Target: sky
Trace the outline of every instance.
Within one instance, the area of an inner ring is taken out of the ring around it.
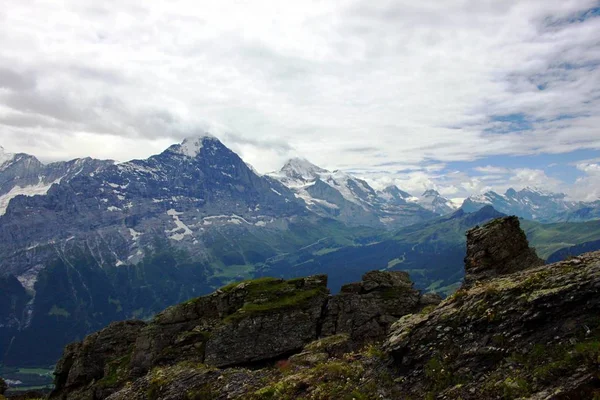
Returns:
[[[393,183],[414,194],[433,187],[449,198],[460,198],[486,191],[529,186],[568,193],[573,199],[590,200],[600,198],[600,0],[542,0],[298,1],[186,0],[180,1],[4,0],[0,8],[0,144],[8,151],[30,153],[47,162],[86,156],[122,160],[148,157],[189,136],[209,131],[262,173],[278,169],[289,157],[302,156],[323,167],[357,173],[377,188]]]

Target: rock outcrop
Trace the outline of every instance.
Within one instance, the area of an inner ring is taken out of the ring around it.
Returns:
[[[465,260],[465,284],[470,285],[477,281],[485,280],[512,273],[527,268],[543,265],[544,261],[537,256],[534,249],[530,249],[525,233],[521,230],[518,218],[514,216],[495,219],[482,227],[475,227],[467,232],[467,254]]]
[[[348,350],[371,340],[383,339],[389,326],[403,315],[417,311],[427,304],[439,302],[436,296],[419,294],[405,272],[374,272],[366,273],[361,283],[348,285],[340,295],[330,296],[327,287],[327,277],[323,275],[288,280],[264,278],[229,285],[213,293],[167,309],[155,317],[151,322],[129,321],[112,324],[107,328],[67,347],[56,369],[56,388],[50,397],[58,399],[105,398],[127,381],[145,376],[155,367],[185,363],[200,364],[221,368],[233,366],[260,365],[301,352],[305,346],[321,337],[343,334],[345,339],[336,354],[341,354],[340,348]],[[328,347],[323,353],[337,352]]]
[[[390,325],[402,316],[415,311],[419,306],[421,295],[418,290],[415,290],[407,272],[389,272],[373,271],[365,274],[361,282],[344,285],[339,295],[332,297],[328,303],[326,316],[322,328],[324,336],[343,333],[348,334],[351,338],[362,342],[372,339],[382,338],[387,332]],[[432,298],[426,296],[425,301]],[[442,300],[438,298],[437,303]]]
[[[0,396],[1,396],[5,393],[8,388],[8,386],[5,381],[1,378],[0,379]]]

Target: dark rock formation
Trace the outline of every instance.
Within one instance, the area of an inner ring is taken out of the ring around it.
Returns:
[[[463,288],[430,313],[405,316],[393,325],[385,348],[393,357],[403,377],[402,391],[418,396],[430,390],[445,394],[438,398],[489,399],[500,398],[502,393],[510,393],[503,398],[515,398],[538,393],[537,399],[569,399],[592,398],[592,389],[600,387],[597,377],[600,351],[600,321],[597,316],[600,311],[600,252],[587,254],[572,260],[545,266],[540,266],[489,280],[475,286]],[[551,397],[554,392],[574,394],[563,397]]]
[[[415,311],[418,307],[421,295],[414,287],[407,273],[399,271],[389,272],[373,271],[365,274],[361,282],[344,285],[339,295],[332,297],[328,304],[322,330],[323,336],[344,333],[349,334],[352,339],[362,342],[371,339],[382,338],[386,333],[390,325],[402,316]],[[429,296],[425,300],[429,301],[433,298]]]
[[[470,285],[475,282],[489,279],[544,264],[544,261],[537,257],[535,250],[530,248],[525,233],[521,230],[518,218],[513,216],[494,220],[481,227],[475,227],[467,232],[467,254],[465,260],[465,284]]]
[[[600,320],[597,316],[600,310],[600,252],[590,253],[568,261],[545,265],[529,247],[516,217],[496,219],[481,228],[472,229],[467,235],[466,284],[432,312],[404,316],[393,325],[383,350],[391,355],[400,376],[398,389],[408,397],[427,395],[432,398],[493,399],[499,398],[568,399],[592,398],[600,392],[598,373],[600,350]]]
[[[349,351],[370,340],[384,338],[388,327],[402,315],[420,310],[425,305],[439,302],[439,298],[431,295],[420,296],[405,272],[384,272],[375,271],[365,274],[362,282],[346,286],[341,294],[331,297],[327,288],[327,277],[323,275],[288,280],[265,278],[229,285],[207,296],[197,298],[170,308],[159,314],[148,324],[141,322],[125,322],[113,324],[104,330],[89,336],[81,343],[69,344],[56,370],[56,388],[50,397],[58,399],[104,398],[121,386],[128,380],[144,377],[156,367],[186,363],[196,365],[200,363],[221,368],[231,366],[258,365],[301,352],[295,359],[310,363]],[[323,336],[329,336],[303,350],[307,344]],[[207,372],[204,376],[214,376]]]
[[[55,382],[56,388],[52,396],[56,398],[76,398],[87,391],[86,385],[90,382],[98,381],[99,383],[91,392],[96,396],[92,398],[106,398],[106,390],[114,376],[119,368],[123,369],[128,367],[132,346],[139,332],[146,324],[140,321],[126,321],[113,323],[103,330],[88,336],[81,342],[71,344],[66,347],[63,356],[55,368]]]
[[[8,388],[8,386],[6,382],[1,378],[0,379],[0,395],[3,395],[6,391]]]

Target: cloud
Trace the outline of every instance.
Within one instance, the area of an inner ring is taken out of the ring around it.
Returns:
[[[569,152],[580,149],[600,150],[600,43],[597,38],[600,26],[596,0],[490,0],[406,1],[305,1],[292,3],[271,1],[241,2],[230,0],[215,2],[153,0],[149,2],[72,0],[61,3],[6,0],[0,19],[0,141],[7,149],[32,153],[46,160],[90,155],[118,159],[146,157],[164,145],[208,128],[261,172],[277,169],[287,157],[301,155],[329,169],[350,168],[396,179],[420,190],[430,183],[448,192],[499,185],[493,176],[507,171],[474,171],[488,178],[449,175],[445,178],[434,165],[498,156]],[[538,173],[532,179],[547,179]],[[518,180],[528,181],[526,172]]]

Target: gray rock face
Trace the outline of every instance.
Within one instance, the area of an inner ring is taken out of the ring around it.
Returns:
[[[467,232],[467,254],[465,260],[465,284],[470,285],[478,281],[486,280],[532,267],[543,265],[544,261],[537,256],[534,249],[530,248],[525,233],[521,230],[518,218],[511,216],[494,220],[482,227],[473,228]]]
[[[408,398],[423,398],[426,393],[435,393],[439,399],[489,399],[512,398],[547,399],[590,399],[597,388],[599,322],[597,316],[600,311],[600,251],[558,263],[540,266],[534,257],[534,265],[521,264],[519,271],[480,281],[477,285],[464,286],[430,313],[414,314],[403,317],[392,326],[384,348],[394,359],[401,392]]]
[[[74,343],[66,347],[62,358],[57,365],[55,371],[55,383],[56,387],[51,396],[56,399],[77,398],[87,390],[83,387],[91,381],[99,381],[106,378],[102,385],[98,385],[90,391],[94,398],[105,398],[103,394],[110,386],[109,377],[119,367],[118,363],[124,363],[127,368],[132,346],[141,329],[145,326],[145,322],[137,321],[114,322],[103,330],[86,337],[83,342]]]
[[[254,228],[271,221],[306,215],[307,211],[288,189],[278,182],[256,174],[233,152],[214,137],[203,137],[183,142],[145,160],[135,160],[120,164],[88,159],[59,164],[49,164],[43,172],[36,158],[18,154],[12,164],[0,171],[0,196],[4,190],[2,180],[12,183],[13,175],[23,175],[23,169],[30,171],[21,178],[46,183],[56,182],[48,190],[46,196],[17,196],[10,201],[6,214],[0,217],[0,256],[4,261],[0,275],[12,274],[19,277],[36,265],[44,265],[52,255],[56,256],[56,247],[67,249],[74,247],[94,249],[95,256],[110,266],[126,262],[136,263],[142,259],[145,247],[150,247],[158,234],[172,244],[191,251],[200,260],[207,247],[203,245],[208,229],[224,221],[230,225],[243,225]]]
[[[332,297],[328,303],[322,329],[322,336],[345,333],[356,341],[362,342],[384,337],[390,325],[403,315],[414,312],[418,308],[421,297],[420,292],[413,288],[413,284],[406,272],[396,271],[391,272],[371,271],[364,275],[361,282],[346,285],[342,287],[340,294]]]
[[[344,293],[331,297],[327,288],[327,277],[322,275],[286,280],[265,278],[229,285],[213,293],[167,309],[147,324],[140,322],[126,322],[114,324],[104,330],[89,336],[82,342],[69,345],[56,369],[56,389],[50,397],[57,399],[78,399],[93,395],[101,399],[113,392],[127,380],[142,377],[157,366],[180,364],[185,361],[196,364],[201,363],[220,368],[268,362],[300,352],[308,344],[323,336],[309,351],[321,353],[319,357],[336,354],[370,340],[384,338],[388,326],[404,314],[417,311],[426,303],[436,302],[433,296],[422,296],[415,290],[406,273],[373,271],[365,275],[362,282],[345,286]],[[314,362],[313,355],[306,355],[306,362]]]
[[[242,159],[215,138],[206,136],[185,141],[147,159],[115,164],[110,161],[84,159],[44,165],[32,156],[21,154],[0,157],[0,288],[10,288],[0,292],[0,363],[16,365],[20,362],[42,364],[54,362],[64,344],[116,320],[132,317],[149,317],[165,307],[195,295],[207,293],[219,282],[209,283],[215,262],[227,266],[259,263],[278,252],[277,247],[292,247],[283,239],[290,226],[298,222],[312,224],[320,218],[313,214],[281,183],[253,172]],[[42,327],[53,333],[51,341],[42,345],[37,338],[45,336]],[[274,233],[278,238],[266,245],[261,238]],[[51,310],[53,306],[64,311],[57,319]],[[66,288],[60,296],[53,291],[56,285]],[[72,272],[76,278],[67,277]]]

